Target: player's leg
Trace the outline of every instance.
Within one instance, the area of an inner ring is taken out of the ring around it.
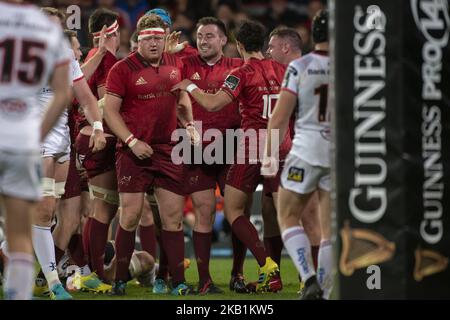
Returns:
[[[184,196],[168,190],[162,187],[155,187],[155,194],[159,207],[162,225],[161,238],[162,245],[167,253],[170,275],[171,273],[173,287],[172,294],[177,295],[185,295],[190,293],[191,289],[185,284],[184,269],[184,244],[183,221],[183,216]]]
[[[57,224],[54,229],[58,228],[58,225],[64,225],[66,229],[62,232],[60,232],[60,238],[61,242],[58,244],[54,243],[55,257],[55,261],[57,265],[64,254],[71,236],[78,227],[79,219],[71,222],[70,224],[64,221],[65,215],[60,212],[61,206],[61,198],[65,193],[65,186],[68,174],[69,166],[69,154],[59,158],[55,165],[55,195],[56,201],[55,208],[55,212],[57,219]],[[53,234],[54,241],[55,240],[54,233]]]
[[[195,213],[195,221],[193,233],[193,239],[199,276],[199,294],[216,293],[214,294],[223,293],[221,289],[215,286],[209,271],[209,263],[211,251],[212,237],[212,230],[215,216],[216,204],[215,189],[208,189],[206,190],[198,191],[191,194]]]
[[[320,172],[314,167],[303,161],[290,153],[286,160],[285,167],[282,172],[281,177],[281,185],[279,189],[278,200],[278,219],[284,245],[288,252],[302,279],[305,283],[305,288],[303,292],[302,298],[307,299],[317,299],[321,298],[322,292],[317,282],[316,275],[311,252],[311,246],[310,241],[301,224],[302,215],[316,188],[319,180]],[[298,168],[301,168],[301,174],[298,173]],[[292,166],[297,170],[291,170]]]
[[[89,187],[92,203],[93,216],[88,223],[89,233],[88,239],[89,243],[89,252],[92,269],[97,273],[100,279],[104,278],[103,257],[108,236],[109,227],[112,220],[115,216],[118,208],[117,187],[117,183],[115,170],[110,170],[110,171],[97,175],[89,179]]]
[[[6,240],[8,244],[7,254],[8,258],[8,262],[4,278],[3,288],[5,299],[16,300],[26,300],[31,299],[34,280],[34,260],[32,240],[31,217],[37,203],[4,195],[0,195],[0,205],[3,204],[3,211],[6,217],[5,232]]]
[[[317,270],[318,262],[318,255],[320,246],[321,238],[321,230],[319,212],[319,194],[316,190],[311,197],[306,205],[302,214],[301,222],[305,231],[305,232],[309,239],[311,244],[311,250],[315,269]]]
[[[55,175],[56,159],[53,157],[45,157],[42,159],[43,169],[43,197],[41,201],[38,205],[33,216],[33,244],[34,250],[39,262],[42,271],[41,275],[44,275],[50,290],[50,294],[53,299],[70,299],[71,297],[64,290],[59,279],[56,266],[55,251],[53,237],[51,231],[51,226],[56,203],[55,184]],[[38,276],[36,289],[44,288],[43,282],[38,279],[42,276]],[[39,293],[38,289],[36,293]]]
[[[254,226],[246,216],[245,218],[244,212],[249,194],[234,187],[227,184],[225,190],[224,208],[226,217],[231,226],[234,233],[251,251],[260,266],[264,266],[266,262],[267,254],[264,249],[264,245],[260,240],[257,232]]]
[[[135,246],[136,231],[141,217],[145,192],[140,192],[132,193],[120,192],[121,213],[115,239],[116,259],[116,270],[115,279],[111,293],[114,295],[124,295],[125,293],[126,283],[129,279],[128,269]]]
[[[148,200],[148,197],[146,196],[144,201],[141,218],[139,224],[139,235],[141,243],[142,250],[148,252],[152,257],[156,257],[156,234],[154,222],[152,209]]]
[[[232,230],[231,236],[233,256],[233,260],[231,274],[231,278],[229,283],[229,287],[231,291],[235,291],[237,293],[250,293],[250,291],[247,287],[245,281],[243,268],[247,251],[246,245],[237,237]],[[249,195],[244,212],[245,217],[250,218],[253,199],[253,195]]]
[[[3,252],[8,258],[8,263],[4,277],[3,289],[6,299],[31,299],[34,279],[34,260],[32,240],[32,222],[33,214],[42,192],[40,186],[41,159],[39,155],[1,153],[0,162],[0,188],[1,192],[0,197],[0,207],[5,217],[5,231],[6,241],[2,246]]]
[[[329,174],[320,180],[319,187],[320,217],[320,221],[322,233],[322,240],[320,246],[318,264],[318,271],[317,271],[319,283],[323,291],[323,299],[329,299],[333,285],[333,254],[331,240],[331,210]]]
[[[277,195],[274,192],[271,197],[265,192],[263,192],[261,202],[262,200],[262,215],[264,223],[264,245],[267,253],[280,267],[281,258],[281,254],[283,247],[283,245],[277,219],[276,200]]]

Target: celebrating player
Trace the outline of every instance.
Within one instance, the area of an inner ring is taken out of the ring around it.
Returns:
[[[165,43],[164,22],[156,15],[147,15],[140,19],[137,26],[138,38],[138,49],[111,69],[107,81],[107,90],[104,113],[106,122],[121,142],[117,149],[116,163],[118,187],[122,209],[115,242],[116,246],[117,268],[112,294],[117,295],[125,295],[128,267],[134,249],[136,228],[141,215],[145,192],[153,186],[162,220],[163,229],[161,233],[162,244],[168,253],[169,269],[173,279],[173,295],[187,295],[191,290],[185,283],[183,262],[184,258],[184,237],[182,229],[182,213],[184,201],[184,193],[177,181],[182,173],[182,166],[174,164],[171,159],[172,143],[171,136],[177,125],[177,117],[191,135],[193,130],[191,103],[187,93],[181,92],[178,97],[170,92],[170,88],[181,79],[181,66],[175,56],[163,52]]]
[[[280,97],[268,127],[269,132],[274,129],[280,129],[280,135],[287,131],[290,117],[296,108],[297,114],[293,146],[287,158],[281,177],[278,207],[278,218],[284,244],[302,278],[305,283],[302,299],[328,299],[331,292],[333,260],[331,243],[330,198],[330,156],[329,145],[330,123],[329,110],[327,106],[327,91],[329,80],[328,36],[328,11],[321,11],[314,18],[312,26],[312,34],[315,45],[315,51],[290,63],[285,76]],[[316,190],[318,190],[320,210],[320,220],[322,235],[322,239],[319,251],[317,278],[312,259],[310,242],[303,228],[299,224],[306,205]],[[266,150],[267,150],[265,165],[270,168],[275,162],[270,152],[272,140],[268,134]]]
[[[251,250],[259,265],[259,278],[256,290],[260,292],[267,291],[277,291],[281,289],[281,284],[278,265],[269,257],[258,237],[257,231],[248,218],[244,216],[244,211],[251,195],[263,177],[259,174],[261,163],[250,155],[253,147],[247,147],[245,136],[254,132],[258,134],[256,141],[260,138],[259,130],[265,130],[271,110],[271,104],[278,96],[285,68],[280,64],[272,60],[265,59],[261,51],[264,44],[265,29],[260,23],[246,21],[240,27],[236,35],[238,51],[246,63],[242,66],[233,70],[227,77],[221,89],[215,94],[205,93],[189,80],[185,79],[174,87],[173,90],[187,90],[196,101],[209,111],[217,111],[237,99],[240,103],[241,114],[242,118],[241,125],[245,132],[240,143],[245,151],[245,164],[233,164],[228,171],[225,190],[225,214],[236,236]],[[272,195],[276,200],[278,185],[278,181],[275,177],[271,179],[264,179],[264,192]],[[287,135],[283,145],[282,152],[286,153],[290,146],[290,140]]]
[[[229,165],[223,164],[193,164],[185,166],[186,193],[191,195],[196,215],[193,233],[193,242],[196,255],[199,274],[199,294],[214,293],[220,293],[223,291],[214,285],[209,270],[209,265],[212,235],[212,230],[216,205],[215,189],[217,183],[224,191],[225,180]],[[226,27],[218,18],[206,17],[199,20],[197,24],[197,46],[200,54],[183,58],[183,78],[189,79],[203,90],[215,94],[220,88],[227,74],[234,68],[243,65],[243,60],[235,58],[227,58],[223,56],[223,46],[227,43]],[[225,130],[240,128],[240,118],[237,100],[231,103],[218,112],[214,113],[207,112],[201,105],[194,101],[192,106],[194,119],[204,132],[212,128],[220,130],[225,139]],[[237,290],[245,290],[245,285],[242,285],[242,271],[243,259],[234,265],[239,266],[233,270],[233,275],[236,279],[233,283],[233,290],[236,282]],[[203,141],[203,147],[207,146],[210,141]],[[241,243],[241,247],[233,251],[241,249],[246,250]],[[237,254],[236,257],[242,257],[246,256]],[[222,145],[226,146],[226,140]]]

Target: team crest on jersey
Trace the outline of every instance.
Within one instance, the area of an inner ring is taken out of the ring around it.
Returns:
[[[195,72],[191,77],[190,79],[193,80],[201,80],[201,78],[198,72]]]
[[[169,75],[170,79],[172,79],[172,80],[177,78],[178,72],[177,70],[172,70]]]
[[[303,182],[304,176],[304,169],[295,167],[290,167],[289,170],[287,180],[293,181],[296,182]]]
[[[142,76],[136,81],[135,85],[136,83],[136,86],[140,85],[144,85],[148,83],[146,81]]]
[[[241,80],[237,77],[233,75],[229,75],[226,79],[224,83],[225,86],[234,91],[237,87],[240,81]]]

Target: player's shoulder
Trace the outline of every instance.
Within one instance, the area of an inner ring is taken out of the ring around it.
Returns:
[[[225,57],[226,56],[222,57],[222,63],[226,66],[230,68],[234,68],[242,66],[244,63],[243,59],[239,58]]]
[[[280,73],[284,75],[284,73],[286,70],[286,65],[284,64],[282,64],[272,59],[265,59],[266,63],[271,66],[271,67],[275,72]]]
[[[313,53],[309,53],[305,55],[290,62],[288,68],[296,71],[300,73],[304,72],[316,59],[316,57]]]
[[[20,33],[22,28],[33,35],[36,35],[40,33],[45,34],[47,39],[54,39],[54,34],[62,34],[62,29],[60,25],[52,20],[36,6],[32,4],[9,3],[1,2],[0,5],[0,16],[11,19],[20,20],[20,23],[16,23],[9,26],[17,29],[15,30]],[[8,26],[6,23],[5,26]]]
[[[132,52],[134,53],[131,53],[123,59],[119,60],[112,66],[111,71],[118,72],[122,73],[122,74],[134,71],[137,71],[141,69],[138,60],[136,56],[136,52]]]
[[[190,67],[197,66],[201,64],[201,60],[199,55],[197,53],[196,55],[192,55],[186,56],[179,58],[184,66]]]
[[[173,66],[178,68],[182,68],[183,64],[182,59],[181,57],[175,54],[164,52],[162,58],[164,62],[164,64]]]

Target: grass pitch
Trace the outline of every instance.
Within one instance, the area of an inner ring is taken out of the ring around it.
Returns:
[[[137,285],[134,280],[130,281],[127,287],[126,296],[120,297],[113,297],[106,295],[97,295],[89,293],[76,292],[72,294],[76,300],[124,300],[128,299],[135,300],[238,300],[243,299],[250,300],[272,300],[276,299],[287,300],[292,300],[298,298],[299,283],[296,269],[289,258],[283,258],[281,264],[281,275],[283,283],[283,290],[275,294],[271,293],[259,294],[238,294],[230,291],[228,287],[228,283],[230,279],[230,273],[232,266],[232,260],[227,258],[219,258],[210,260],[210,272],[215,284],[226,292],[220,295],[214,295],[198,296],[192,295],[180,297],[173,296],[169,294],[163,295],[152,294],[151,288],[143,288]],[[246,281],[257,281],[257,264],[253,257],[248,256],[244,266],[244,270]],[[198,274],[195,260],[191,260],[192,262],[190,267],[185,273],[187,282],[197,288],[198,282]]]

